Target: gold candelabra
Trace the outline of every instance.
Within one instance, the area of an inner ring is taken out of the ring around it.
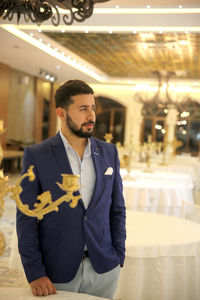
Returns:
[[[74,195],[74,192],[78,191],[80,187],[79,182],[79,175],[69,174],[62,174],[62,183],[57,182],[57,185],[66,193],[56,200],[52,202],[52,196],[50,191],[46,191],[39,195],[38,196],[34,205],[33,209],[29,208],[28,204],[23,204],[20,198],[20,195],[23,190],[21,186],[21,183],[27,176],[30,182],[35,180],[35,175],[33,171],[33,166],[31,165],[28,169],[27,173],[24,173],[17,181],[15,185],[11,186],[8,185],[8,177],[4,176],[3,169],[0,170],[0,217],[2,216],[4,209],[4,197],[9,194],[11,199],[15,200],[17,206],[20,211],[26,215],[31,217],[35,217],[39,220],[43,219],[44,215],[45,215],[53,211],[57,212],[60,204],[64,202],[68,202],[70,207],[74,209],[77,205],[80,198],[81,200],[81,195]],[[2,255],[5,249],[5,239],[3,234],[0,230],[0,255]],[[0,148],[2,151],[0,151],[0,164],[3,158],[3,152],[0,142]],[[5,131],[0,129],[0,134]]]
[[[156,143],[152,141],[152,136],[150,135],[148,135],[148,139],[147,143],[144,143],[141,147],[141,148],[146,154],[147,159],[146,160],[147,164],[147,168],[143,171],[148,172],[153,172],[151,168],[151,165],[152,155],[156,148]]]
[[[78,181],[80,176],[72,174],[62,174],[63,180],[62,184],[57,182],[57,184],[61,189],[65,191],[66,194],[54,201],[52,201],[52,197],[50,191],[46,191],[39,195],[37,198],[38,201],[34,204],[35,209],[29,209],[28,204],[23,204],[20,198],[20,193],[23,191],[21,187],[21,182],[24,178],[28,177],[30,181],[35,181],[35,176],[33,170],[33,166],[30,166],[27,172],[21,176],[15,185],[9,188],[9,190],[11,193],[11,198],[15,200],[17,206],[21,212],[31,217],[35,217],[39,220],[43,219],[43,216],[48,213],[54,211],[58,211],[58,207],[61,203],[66,202],[70,202],[69,205],[71,208],[75,208],[78,204],[78,200],[82,197],[79,195],[75,196],[72,194],[80,188]]]
[[[112,133],[106,133],[104,137],[107,143],[111,143],[111,140],[112,142],[113,137]]]
[[[130,138],[130,143],[124,147],[122,147],[120,143],[117,143],[116,145],[118,149],[120,161],[120,167],[122,168],[126,168],[127,173],[126,176],[123,177],[124,180],[134,180],[136,179],[132,176],[131,175],[132,166],[133,154],[136,150],[136,146],[133,145],[132,140],[132,134]]]

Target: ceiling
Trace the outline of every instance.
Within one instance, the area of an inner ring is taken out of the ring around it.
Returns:
[[[65,35],[61,33],[54,33],[48,32],[47,35],[63,46],[66,47],[96,67],[100,69],[109,76],[113,77],[138,78],[145,78],[152,77],[152,72],[157,70],[178,71],[177,73],[178,77],[194,79],[200,79],[200,33],[184,34],[186,33],[166,33],[162,34],[156,33],[144,33],[130,34],[115,33],[111,34],[103,33],[69,33]]]
[[[107,2],[96,4],[95,8],[99,9],[106,8],[103,12],[96,12],[87,21],[67,26],[62,23],[56,27],[47,22],[40,26],[41,32],[38,32],[38,26],[30,23],[26,23],[21,20],[19,25],[12,28],[4,25],[16,24],[16,21],[0,21],[0,35],[1,41],[0,62],[7,64],[14,68],[35,76],[39,76],[39,70],[43,69],[52,73],[56,74],[59,82],[74,78],[79,78],[90,83],[99,83],[130,84],[139,79],[149,79],[153,77],[152,71],[175,71],[176,77],[182,80],[189,80],[200,82],[200,0],[158,1],[111,0]],[[152,8],[146,8],[148,4]],[[128,8],[133,10],[125,11]],[[162,9],[159,13],[158,9]]]

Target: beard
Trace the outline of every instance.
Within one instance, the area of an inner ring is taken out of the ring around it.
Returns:
[[[82,124],[81,123],[81,127],[79,129],[78,127],[73,121],[71,117],[67,114],[66,117],[66,124],[67,126],[73,134],[80,138],[89,138],[93,135],[92,134],[93,129],[88,129],[88,131],[84,131],[83,128],[84,125],[91,124],[95,125],[95,122],[93,121],[89,121]]]

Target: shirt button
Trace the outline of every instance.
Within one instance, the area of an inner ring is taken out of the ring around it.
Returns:
[[[84,216],[84,217],[85,222],[88,218],[87,216]]]

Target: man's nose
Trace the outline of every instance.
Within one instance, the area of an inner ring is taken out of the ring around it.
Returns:
[[[94,120],[95,118],[95,112],[91,110],[89,110],[87,118],[89,120]]]

